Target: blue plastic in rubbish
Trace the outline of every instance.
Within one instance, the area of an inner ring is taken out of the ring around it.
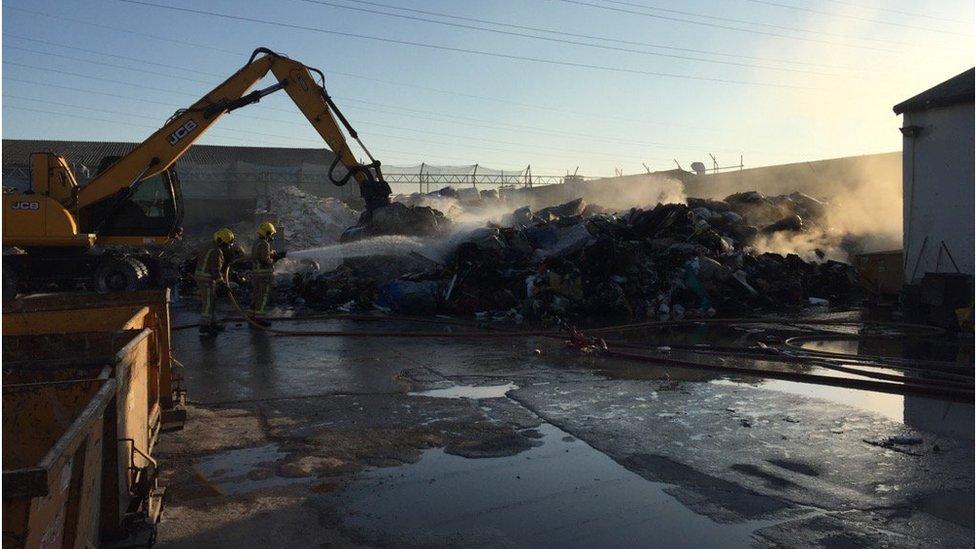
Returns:
[[[379,287],[376,305],[401,313],[410,314],[432,314],[436,311],[439,286],[435,281],[416,281],[394,280]]]

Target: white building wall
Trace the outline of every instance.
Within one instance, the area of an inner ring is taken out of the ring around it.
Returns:
[[[905,277],[906,283],[919,279],[927,272],[956,272],[944,249],[939,253],[943,241],[962,273],[974,274],[974,146],[974,104],[970,102],[939,108],[905,113],[903,127],[917,126],[921,129],[915,137],[905,136],[903,144],[904,249]]]

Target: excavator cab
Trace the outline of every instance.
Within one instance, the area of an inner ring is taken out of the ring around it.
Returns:
[[[71,207],[76,198],[79,186],[73,172],[65,158],[50,152],[40,152],[30,154],[30,181],[31,187],[29,193],[50,197],[67,208]]]
[[[156,175],[140,180],[110,196],[83,209],[81,213],[82,227],[85,231],[97,234],[102,239],[117,237],[165,238],[176,236],[181,227],[184,210],[180,183],[176,170],[171,168]],[[120,158],[110,156],[102,159],[97,173],[100,173]]]

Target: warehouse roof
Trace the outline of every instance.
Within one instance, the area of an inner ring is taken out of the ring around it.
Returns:
[[[918,111],[947,106],[958,103],[974,101],[974,76],[976,76],[976,68],[972,68],[936,86],[894,106],[893,109],[896,114]]]
[[[193,145],[181,159],[181,163],[188,163],[210,165],[225,165],[240,161],[271,166],[295,166],[303,163],[328,165],[334,157],[330,151],[323,149],[255,147],[204,145]],[[93,169],[97,167],[102,157],[124,155],[136,146],[136,143],[124,142],[70,141],[2,139],[2,156],[4,166],[27,165],[29,161],[29,155],[34,152],[52,152],[63,156],[70,162],[83,164]]]

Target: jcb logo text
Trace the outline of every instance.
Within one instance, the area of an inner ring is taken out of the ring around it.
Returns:
[[[169,136],[169,141],[170,145],[176,145],[181,140],[197,128],[197,124],[193,120],[189,120],[180,127]]]

